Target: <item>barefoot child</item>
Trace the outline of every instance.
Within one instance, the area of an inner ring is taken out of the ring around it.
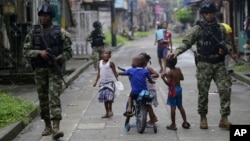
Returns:
[[[182,88],[180,82],[182,80],[184,80],[184,77],[182,73],[180,68],[175,67],[175,66],[177,62],[177,58],[168,58],[167,61],[167,65],[170,69],[168,72],[162,75],[162,79],[169,88],[168,98],[167,101],[167,105],[170,105],[171,109],[171,119],[172,123],[166,127],[167,129],[172,130],[177,130],[176,124],[175,121],[175,116],[176,106],[177,106],[180,112],[183,119],[183,122],[182,127],[186,129],[190,128],[190,124],[187,122],[186,117],[185,111],[182,104]]]
[[[99,79],[100,79],[99,88],[99,96],[98,98],[99,102],[104,102],[106,113],[102,118],[108,118],[112,116],[113,116],[112,105],[115,95],[115,78],[118,82],[118,75],[115,68],[116,68],[114,62],[110,60],[111,56],[111,51],[107,49],[105,49],[102,54],[102,60],[99,61],[98,66],[98,70],[96,79],[94,84],[93,85],[95,88]]]

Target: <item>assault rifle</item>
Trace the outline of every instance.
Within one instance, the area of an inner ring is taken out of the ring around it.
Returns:
[[[40,25],[41,31],[41,35],[42,43],[45,45],[46,49],[46,50],[49,54],[49,61],[51,62],[54,69],[57,74],[62,80],[66,88],[68,88],[68,87],[63,77],[63,73],[61,68],[58,63],[54,54],[53,53],[52,49],[48,47],[47,43],[46,42],[42,33],[43,32],[42,27],[42,25]]]
[[[205,32],[206,30],[206,34],[210,36],[210,38],[211,36],[213,40],[214,39],[218,45],[220,49],[221,48],[225,53],[226,54],[228,54],[232,57],[230,53],[229,52],[228,48],[226,46],[224,41],[219,41],[215,36],[212,32],[211,34],[211,31],[204,26],[199,20],[197,23],[197,25],[199,25]]]

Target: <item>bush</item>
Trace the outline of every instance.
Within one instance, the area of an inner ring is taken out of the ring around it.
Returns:
[[[14,97],[4,93],[0,92],[0,108],[1,106],[0,115],[0,129],[16,121],[22,121],[26,122],[30,119],[26,119],[28,118],[27,115],[29,113],[33,110],[35,109],[35,105],[31,102],[21,100],[20,98]]]
[[[182,8],[180,9],[176,11],[175,10],[174,16],[178,21],[184,24],[189,23],[193,23],[194,21],[194,19],[192,15],[192,11],[189,9]]]

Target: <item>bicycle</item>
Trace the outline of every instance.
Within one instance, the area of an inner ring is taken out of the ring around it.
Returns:
[[[155,134],[156,132],[157,134],[157,127],[158,126],[154,125],[147,124],[147,103],[152,101],[153,97],[150,94],[148,90],[143,90],[138,96],[138,98],[133,100],[132,113],[134,116],[135,114],[135,122],[131,124],[129,123],[131,116],[126,116],[125,125],[125,131],[128,132],[129,132],[131,127],[137,127],[138,134],[139,133],[143,133],[146,127],[149,128],[153,128]]]
[[[151,125],[147,124],[147,106],[149,102],[151,102],[154,97],[151,95],[150,94],[148,90],[145,90],[141,91],[137,98],[132,100],[133,105],[132,108],[132,116],[127,116],[125,111],[124,116],[126,116],[125,123],[125,131],[128,132],[129,132],[131,127],[137,127],[137,131],[142,134],[147,126],[147,128],[153,128],[155,134],[156,132],[157,134],[157,126],[155,125]],[[134,115],[136,120],[132,124],[128,123],[130,122],[130,118]],[[125,71],[125,69],[118,67],[119,70]],[[128,103],[127,103],[126,108],[127,110],[128,104]]]

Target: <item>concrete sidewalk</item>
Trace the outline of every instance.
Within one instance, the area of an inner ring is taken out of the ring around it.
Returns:
[[[73,72],[68,75],[64,76],[65,81],[66,85],[70,85],[83,71],[91,65],[93,64],[93,62],[90,57],[90,55],[83,55],[81,56],[75,56],[71,59],[66,62],[66,71]],[[34,84],[26,84],[24,85],[14,85],[16,86],[11,85],[7,85],[1,86],[0,84],[0,89],[3,91],[9,92],[14,96],[20,97],[22,100],[31,101],[38,105],[39,103],[37,96],[37,92]],[[18,121],[2,129],[0,129],[0,141],[8,141],[12,140],[25,128],[27,124],[26,124],[22,121]],[[39,108],[37,105],[37,108],[28,115],[27,115],[32,121],[35,117],[39,116]],[[123,45],[119,45],[116,47],[109,47],[112,51],[122,46]]]
[[[80,57],[75,57],[70,60],[66,62],[66,70],[73,70],[73,72],[69,75],[65,76],[65,80],[67,85],[70,85],[79,75],[80,74],[94,62],[87,57],[85,56],[78,56]],[[20,97],[25,100],[31,101],[37,104],[38,105],[37,93],[35,88],[34,85],[20,85],[18,86],[4,86],[3,90],[11,91],[12,95]],[[12,124],[0,130],[0,141],[8,141],[13,139],[27,126],[22,121],[18,121],[18,122]],[[245,73],[234,73],[233,76],[240,81],[241,81],[250,85],[250,77],[246,76]],[[28,116],[32,119],[39,115],[38,110],[38,108],[31,112]],[[114,48],[112,49],[118,49],[116,48],[118,47]]]
[[[73,71],[70,75],[64,77],[65,80],[67,85],[70,85],[78,76],[81,73],[88,67],[93,63],[93,61],[88,59],[87,60],[85,56],[83,57],[72,58],[72,59],[67,61],[66,64],[67,67],[66,70]],[[24,100],[35,102],[37,106],[38,104],[37,93],[35,88],[34,87],[34,83],[32,86],[28,84],[29,85],[23,85],[13,86],[4,86],[3,90],[2,88],[0,88],[4,91],[7,91],[11,93],[12,95],[17,96]],[[0,130],[0,141],[9,141],[15,138],[26,126],[26,125],[24,122],[20,121],[18,121]],[[38,109],[39,109],[38,105],[37,108],[28,115],[31,119],[31,120],[35,118],[35,117],[39,115]]]

